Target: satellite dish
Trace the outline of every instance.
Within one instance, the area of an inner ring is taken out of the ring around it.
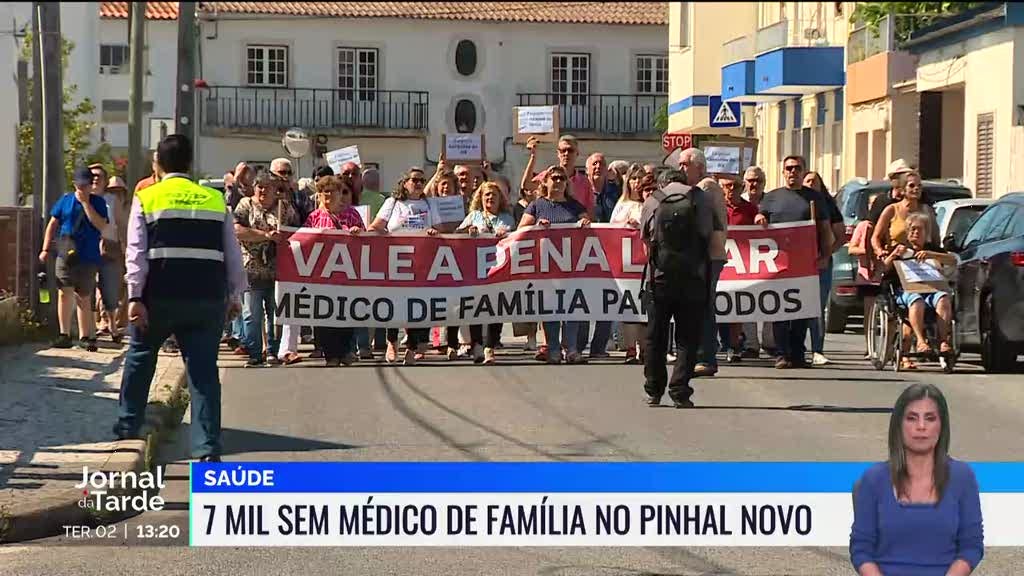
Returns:
[[[282,145],[290,156],[297,159],[303,157],[308,154],[311,144],[309,136],[305,131],[300,128],[292,128],[285,133],[282,139]]]

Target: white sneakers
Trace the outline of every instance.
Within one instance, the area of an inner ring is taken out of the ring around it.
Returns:
[[[814,353],[812,360],[812,365],[817,366],[822,366],[830,364],[831,362],[827,357],[820,353]]]

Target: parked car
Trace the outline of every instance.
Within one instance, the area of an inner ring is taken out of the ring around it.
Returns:
[[[855,278],[857,267],[856,259],[850,257],[845,246],[837,251],[833,258],[833,279],[832,288],[825,310],[825,324],[827,333],[842,333],[845,329],[848,319],[852,316],[861,317],[863,313],[863,302],[857,293]],[[851,237],[856,224],[868,216],[868,199],[874,192],[885,194],[891,190],[890,180],[868,180],[864,178],[857,178],[842,186],[836,196],[836,200],[842,214],[846,228],[847,241]],[[932,205],[949,199],[972,199],[971,191],[955,181],[924,180],[922,199]]]
[[[957,323],[960,342],[964,349],[980,351],[984,368],[992,373],[1014,370],[1018,353],[1024,352],[1024,193],[1019,192],[1000,197],[981,214],[968,231],[962,242],[956,242],[951,236],[944,239],[947,248],[958,253],[960,259],[957,283]]]
[[[218,190],[223,193],[225,190],[225,182],[223,178],[216,179],[202,179],[197,182],[201,186],[212,188]]]
[[[954,199],[937,202],[934,206],[939,230],[939,238],[944,239],[950,236],[958,243],[962,242],[968,230],[986,208],[994,202],[990,199],[971,198],[967,199]]]

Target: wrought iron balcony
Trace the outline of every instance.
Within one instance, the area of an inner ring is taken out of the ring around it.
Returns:
[[[518,106],[559,106],[560,132],[591,133],[609,135],[650,135],[659,134],[655,127],[655,119],[660,108],[667,104],[667,95],[621,94],[568,94],[542,93],[518,93]]]
[[[426,131],[428,127],[429,93],[421,91],[358,90],[224,86],[211,86],[200,91],[201,127],[206,130],[250,131],[279,130],[297,127],[315,130],[356,129]]]

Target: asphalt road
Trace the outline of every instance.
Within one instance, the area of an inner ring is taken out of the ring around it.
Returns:
[[[225,364],[223,403],[225,460],[453,460],[457,461],[746,460],[884,460],[889,411],[900,391],[912,381],[934,382],[945,391],[952,411],[952,455],[967,460],[1020,460],[1024,438],[1024,375],[992,376],[965,362],[953,376],[927,366],[914,373],[876,372],[861,360],[862,338],[851,334],[830,339],[827,350],[836,363],[828,368],[776,372],[767,359],[724,367],[716,377],[696,380],[695,410],[653,409],[643,406],[642,369],[612,361],[584,366],[543,367],[514,350],[501,357],[508,362],[491,368],[436,360],[405,369],[374,364],[327,371],[308,361],[289,369],[241,369],[237,360]],[[610,575],[669,574],[852,574],[844,548],[624,548],[198,549],[184,550],[178,546],[187,543],[187,418],[162,453],[170,483],[162,494],[169,503],[164,511],[139,515],[116,526],[133,536],[139,525],[178,525],[182,532],[177,539],[104,543],[56,537],[25,545],[0,547],[0,574],[276,574],[300,570],[305,574],[477,574]],[[1024,549],[989,549],[977,574],[1014,574],[1024,562]]]

